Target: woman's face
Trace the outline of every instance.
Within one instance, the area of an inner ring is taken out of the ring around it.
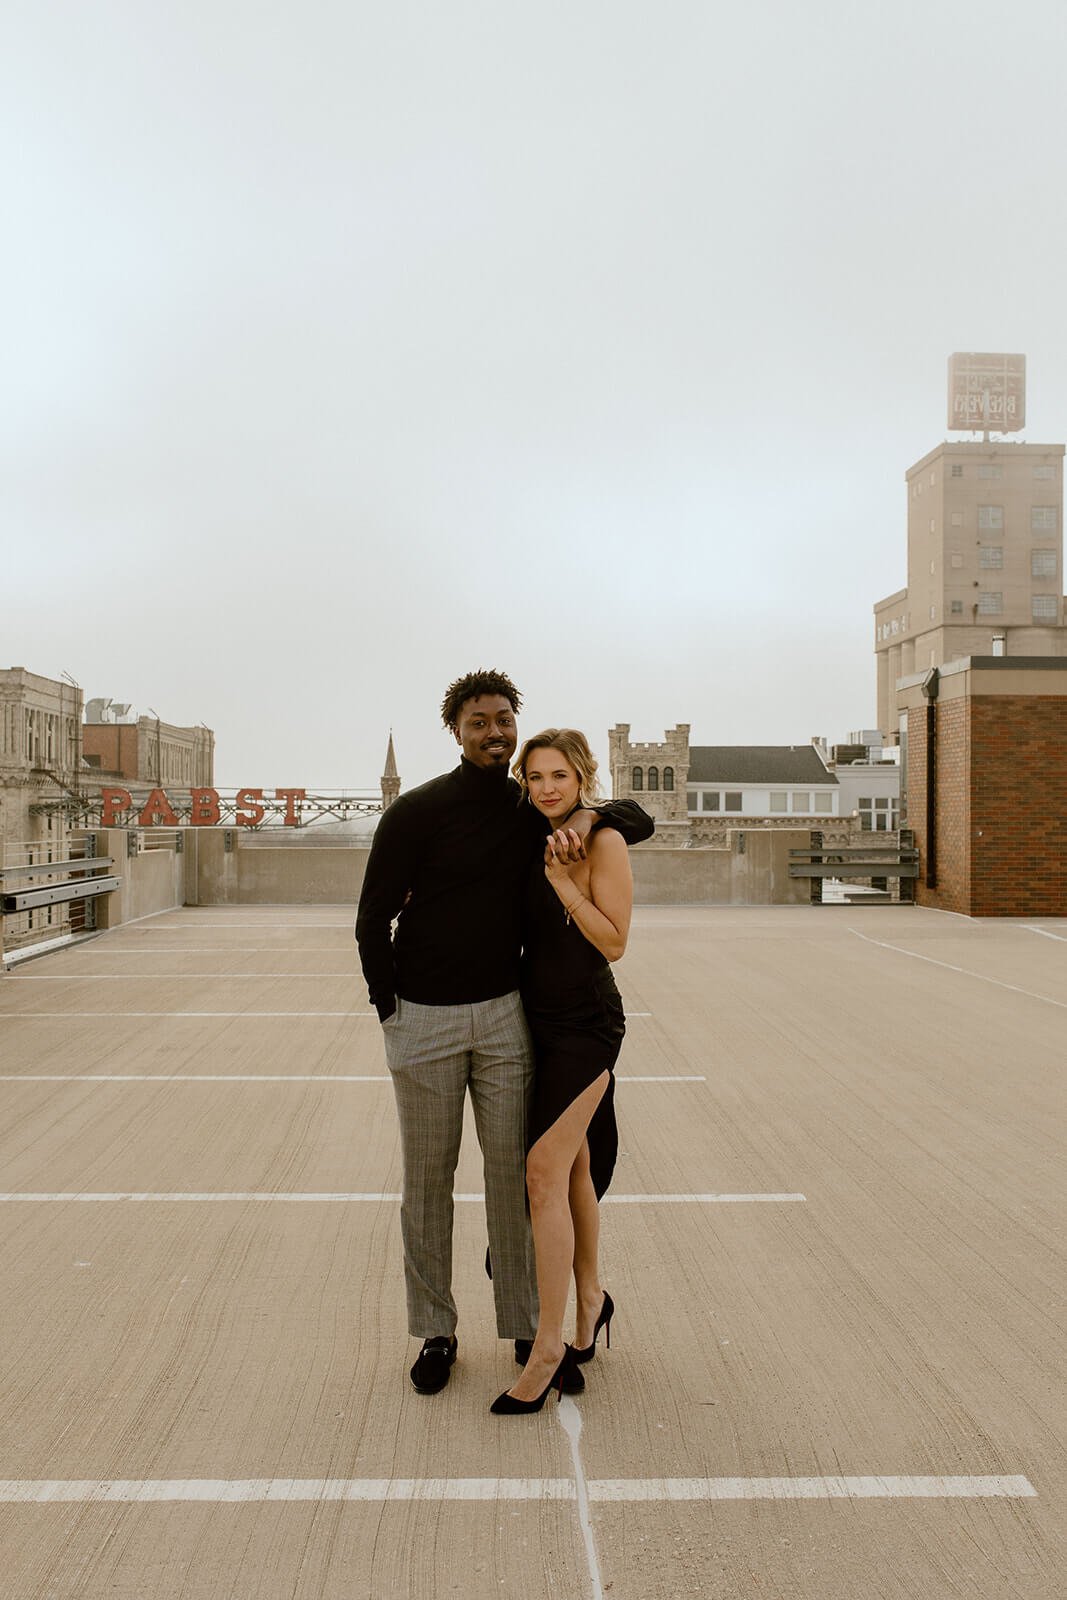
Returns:
[[[557,823],[569,814],[579,803],[580,780],[575,769],[558,749],[547,747],[534,747],[527,760],[525,776],[531,802],[546,818]]]

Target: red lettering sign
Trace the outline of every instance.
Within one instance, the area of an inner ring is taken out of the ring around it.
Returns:
[[[102,803],[101,826],[106,828],[120,825],[120,814],[132,808],[132,797],[126,789],[114,787],[103,787],[101,791]]]
[[[191,799],[190,826],[205,826],[218,824],[220,820],[220,808],[218,791],[212,788],[191,788],[190,793]]]
[[[163,826],[179,827],[179,819],[171,807],[162,788],[152,790],[138,818],[138,825],[142,827],[153,826],[158,820]]]
[[[286,800],[287,806],[284,822],[284,826],[299,826],[299,821],[296,811],[296,801],[306,799],[306,790],[302,788],[280,788],[275,791],[276,798]]]
[[[239,791],[236,797],[236,806],[249,807],[248,813],[238,810],[235,816],[235,821],[238,826],[256,826],[262,819],[265,814],[265,807],[259,803],[263,798],[263,790],[248,788]]]

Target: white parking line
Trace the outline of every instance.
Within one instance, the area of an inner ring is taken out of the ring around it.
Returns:
[[[574,1472],[574,1484],[578,1518],[584,1541],[592,1600],[603,1600],[603,1588],[590,1509],[589,1486],[581,1456],[580,1445],[582,1423],[580,1410],[569,1397],[564,1397],[561,1392],[557,1418],[569,1440]]]
[[[268,1083],[278,1082],[337,1083],[390,1082],[389,1074],[361,1075],[308,1074],[193,1074],[171,1073],[143,1074],[47,1074],[0,1074],[0,1082],[78,1082],[101,1083],[132,1082],[176,1082],[199,1083],[245,1082]],[[633,1075],[618,1074],[615,1082],[664,1083],[707,1082],[704,1076]]]
[[[0,1203],[244,1203],[263,1202],[344,1204],[357,1203],[398,1203],[402,1198],[399,1192],[273,1192],[265,1191],[229,1192],[128,1192],[20,1192],[0,1193]],[[724,1193],[660,1194],[605,1195],[602,1203],[623,1204],[803,1203],[807,1197],[799,1193]],[[484,1204],[484,1193],[456,1193],[453,1199],[458,1203]]]
[[[27,1074],[0,1074],[0,1082],[70,1082],[101,1083],[154,1082],[214,1083],[233,1082],[237,1083],[312,1082],[325,1084],[344,1083],[390,1082],[389,1074],[367,1075],[218,1074],[182,1074],[178,1073],[140,1074]]]
[[[1060,1009],[1067,1009],[1067,1002],[1056,1000],[1046,995],[987,976],[880,940],[875,940],[850,927],[848,931],[864,941],[888,950],[967,976],[989,984],[1051,1005]]]
[[[112,1020],[124,1018],[144,1019],[153,1018],[340,1018],[377,1016],[373,1010],[363,1011],[279,1011],[275,1012],[255,1011],[129,1011],[110,1012],[102,1011],[0,1011],[0,1020],[32,1019],[97,1018]]]
[[[568,1478],[434,1478],[326,1479],[252,1478],[244,1479],[186,1479],[0,1480],[0,1504],[177,1502],[252,1503],[467,1501],[576,1501],[577,1483]],[[1036,1498],[1038,1492],[1024,1475],[976,1476],[832,1476],[822,1477],[591,1479],[586,1485],[590,1502],[876,1499]]]
[[[1035,925],[1022,925],[1024,931],[1028,931],[1054,940],[1058,942],[1067,942],[1067,936],[1061,935]]]
[[[58,1018],[101,1018],[105,1019],[138,1018],[320,1018],[377,1017],[374,1010],[352,1011],[135,1011],[124,1010],[115,1012],[99,1011],[0,1011],[0,1020]],[[627,1018],[652,1016],[650,1012],[627,1012]]]

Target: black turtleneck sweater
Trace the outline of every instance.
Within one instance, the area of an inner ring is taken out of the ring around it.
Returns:
[[[463,758],[456,769],[400,796],[383,814],[374,835],[357,913],[356,938],[370,998],[383,1019],[393,1012],[396,996],[429,1005],[467,1004],[490,999],[518,989],[524,876],[534,852],[540,848],[549,828],[543,816],[521,798],[519,787],[503,768],[482,769]],[[616,827],[630,845],[652,834],[654,823],[636,802],[623,800],[597,808],[605,824]]]

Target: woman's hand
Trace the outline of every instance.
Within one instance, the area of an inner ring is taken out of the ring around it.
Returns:
[[[570,881],[569,861],[580,861],[585,854],[577,835],[567,838],[568,830],[560,830],[546,839],[544,862],[546,879],[554,886]]]

